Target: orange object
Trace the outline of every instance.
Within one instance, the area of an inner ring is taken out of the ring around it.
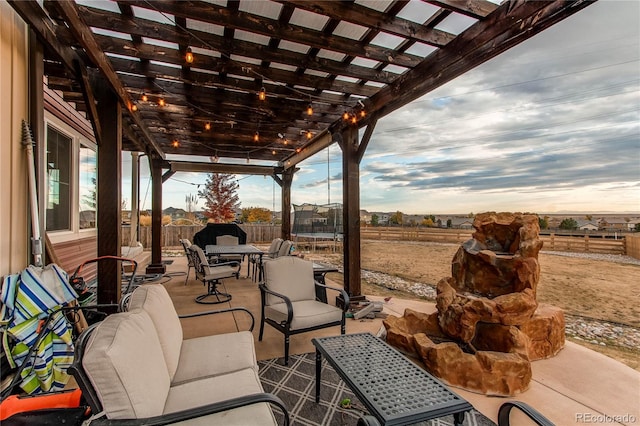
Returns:
[[[81,393],[80,388],[71,390],[47,394],[29,395],[12,395],[8,397],[0,403],[0,423],[13,415],[25,412],[51,408],[73,408],[80,407]]]

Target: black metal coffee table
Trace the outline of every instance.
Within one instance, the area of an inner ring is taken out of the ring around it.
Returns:
[[[361,401],[370,413],[383,425],[406,425],[453,414],[456,425],[462,425],[466,411],[472,410],[472,405],[461,397],[451,391],[446,385],[412,362],[399,352],[381,340],[369,333],[361,333],[311,339],[316,349],[316,402],[320,402],[321,362],[323,356]]]

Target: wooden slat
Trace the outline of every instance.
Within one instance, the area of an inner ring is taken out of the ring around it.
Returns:
[[[93,33],[80,17],[75,3],[71,0],[66,0],[53,3],[45,1],[45,4],[55,8],[65,19],[69,28],[76,38],[81,44],[86,53],[101,71],[123,104],[129,109],[134,104],[128,93],[123,86],[105,54],[99,47],[93,35]],[[136,113],[130,111],[132,118],[145,138],[150,147],[152,147],[157,155],[164,159],[165,155],[161,148],[146,129],[145,125]]]

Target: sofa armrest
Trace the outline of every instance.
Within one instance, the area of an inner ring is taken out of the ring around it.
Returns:
[[[347,293],[344,289],[323,284],[317,281],[315,281],[315,286],[340,292],[343,298],[344,302],[344,304],[342,308],[344,313],[348,310],[350,305],[350,301],[349,297]]]
[[[257,393],[219,402],[164,415],[137,419],[109,419],[102,417],[94,419],[90,424],[101,426],[138,426],[142,425],[157,426],[171,424],[217,413],[258,403],[268,403],[276,406],[282,411],[285,426],[290,424],[289,414],[282,400],[278,397],[270,393]]]
[[[179,315],[178,318],[182,319],[185,318],[190,318],[209,315],[232,312],[235,311],[241,311],[245,312],[250,316],[251,320],[251,325],[248,331],[253,331],[254,326],[255,322],[255,319],[252,313],[248,309],[241,307],[236,307],[232,308],[225,309],[212,311],[206,311],[188,314]]]
[[[510,413],[512,408],[516,408],[524,413],[537,424],[541,426],[554,426],[554,424],[538,411],[524,402],[518,401],[510,401],[502,404],[499,409],[498,418],[498,422],[499,426],[510,426]]]

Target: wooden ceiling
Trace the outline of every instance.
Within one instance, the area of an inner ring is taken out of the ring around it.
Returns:
[[[123,105],[124,149],[143,151],[156,158],[170,160],[174,154],[204,157],[210,161],[261,164],[288,168],[328,146],[346,126],[364,127],[589,5],[592,1],[506,1],[500,5],[484,0],[409,0],[309,1],[227,0],[195,1],[144,0],[120,1],[46,1],[42,2],[9,1],[45,44],[45,74],[50,87],[63,92],[64,98],[89,115],[96,130],[109,123],[98,123],[93,93],[106,84],[112,87]],[[186,61],[187,50],[193,52],[193,62]],[[262,89],[266,99],[258,99]]]

